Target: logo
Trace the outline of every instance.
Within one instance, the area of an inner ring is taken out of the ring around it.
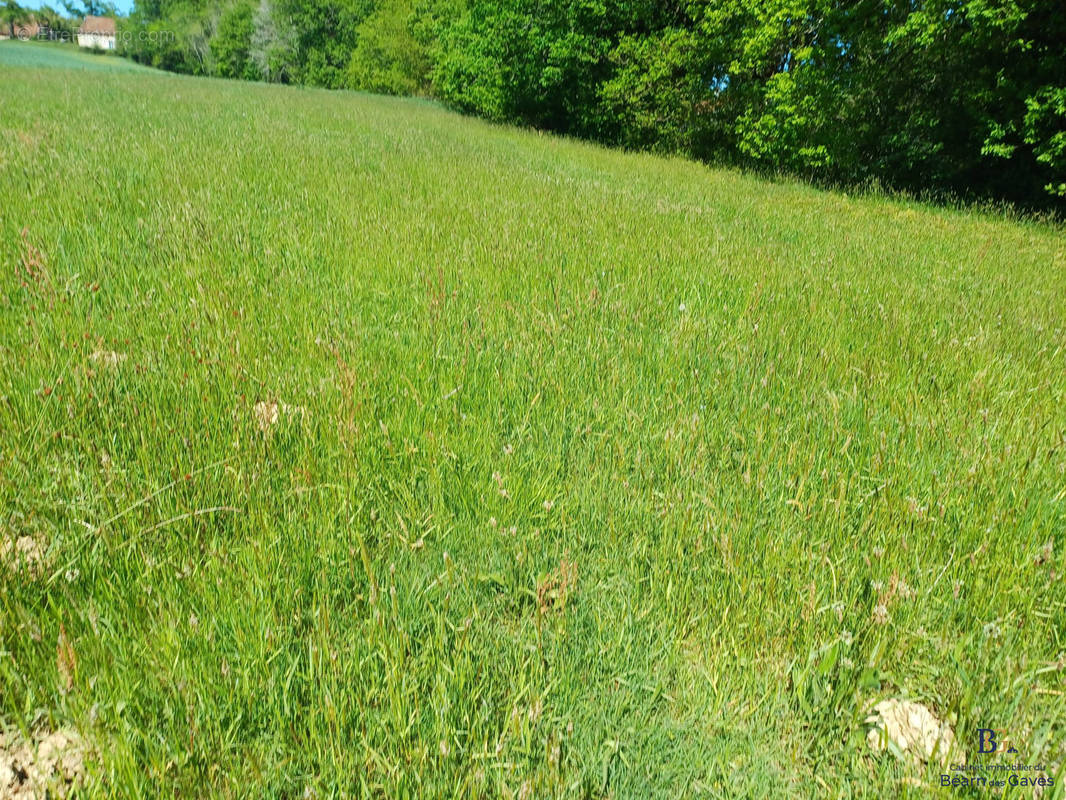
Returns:
[[[1006,729],[995,729],[977,728],[978,740],[978,753],[985,754],[990,754],[999,752],[1006,753],[1018,753],[1017,749],[1013,747],[1008,737],[1008,733]]]
[[[1007,729],[976,728],[976,753],[983,757],[972,763],[950,764],[949,771],[940,775],[940,787],[958,789],[971,789],[985,788],[1002,789],[1006,787],[1038,787],[1043,788],[1056,786],[1054,776],[1049,773],[1044,763],[1021,763],[1018,749],[1013,745]],[[1003,754],[1002,758],[992,758],[998,754]]]

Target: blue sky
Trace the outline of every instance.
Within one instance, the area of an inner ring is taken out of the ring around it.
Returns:
[[[26,8],[34,9],[39,8],[43,5],[48,5],[65,14],[65,10],[59,0],[53,0],[49,2],[46,0],[21,0],[20,5]],[[113,4],[120,14],[128,14],[132,9],[134,0],[112,0]]]

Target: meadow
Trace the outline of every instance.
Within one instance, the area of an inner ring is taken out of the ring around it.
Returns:
[[[871,704],[888,697],[917,699],[950,724],[972,758],[977,727],[1007,729],[1026,762],[1062,765],[1066,716],[1066,231],[1051,224],[875,196],[856,197],[469,120],[424,101],[163,74],[59,47],[0,41],[0,731],[75,730],[92,746],[85,797],[872,797],[936,795],[942,769],[868,751],[863,721]]]

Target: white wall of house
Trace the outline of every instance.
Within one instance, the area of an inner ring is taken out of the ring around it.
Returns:
[[[91,33],[87,34],[79,33],[77,37],[79,47],[96,48],[107,50],[114,50],[116,46],[116,36],[103,34]]]

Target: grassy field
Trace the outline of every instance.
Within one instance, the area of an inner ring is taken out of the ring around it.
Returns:
[[[1008,729],[1023,761],[1058,767],[1066,722],[1066,232],[1049,226],[877,198],[856,198],[484,124],[418,101],[165,75],[62,49],[0,42],[0,549],[0,727],[22,733],[71,728],[92,744],[88,797],[859,797],[935,794],[940,768],[873,756],[864,745],[866,709],[887,696],[917,699],[950,723],[973,761],[978,727]]]
[[[0,65],[6,70],[12,67],[25,69],[48,68],[59,68],[71,70],[154,73],[155,71],[149,68],[100,50],[83,49],[66,44],[37,42],[29,43],[10,41],[0,45],[3,49],[0,58]]]

